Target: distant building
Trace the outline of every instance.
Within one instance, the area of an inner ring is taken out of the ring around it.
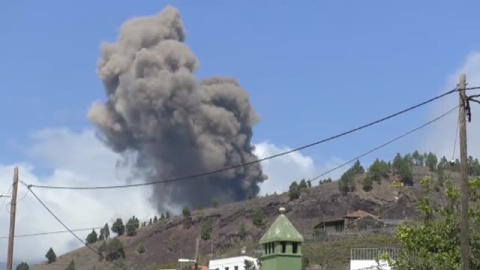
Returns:
[[[397,257],[397,252],[399,251],[395,248],[352,248],[351,251],[350,266],[350,270],[391,270],[390,265],[385,261],[377,260],[383,254],[388,254],[394,261]]]
[[[213,270],[245,270],[245,261],[249,261],[254,264],[257,269],[259,269],[259,267],[257,263],[257,259],[252,257],[246,256],[237,256],[239,257],[234,257],[226,258],[222,259],[210,260],[209,264],[208,269]]]
[[[345,216],[341,218],[331,219],[322,221],[314,227],[314,235],[319,235],[327,233],[335,233],[342,232],[345,230],[363,230],[383,227],[384,225],[383,221],[378,217],[362,210],[358,210]]]

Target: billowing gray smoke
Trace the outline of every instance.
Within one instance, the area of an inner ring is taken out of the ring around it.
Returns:
[[[101,137],[117,152],[125,154],[135,153],[137,167],[151,172],[145,181],[161,180],[201,173],[258,159],[251,151],[252,126],[257,122],[257,117],[249,101],[249,96],[234,79],[224,78],[212,78],[197,82],[193,74],[199,66],[196,58],[184,43],[185,34],[179,13],[174,7],[168,7],[156,16],[137,18],[127,21],[122,27],[117,43],[102,45],[102,53],[97,72],[103,81],[107,97],[106,103],[94,103],[89,112],[89,118],[99,128]],[[209,204],[213,198],[225,202],[245,199],[249,195],[256,195],[259,190],[258,184],[265,179],[260,165],[257,163],[250,166],[203,177],[155,186],[154,199],[158,209],[163,209],[166,204],[197,206]]]

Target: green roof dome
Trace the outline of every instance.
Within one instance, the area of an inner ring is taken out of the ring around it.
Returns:
[[[260,240],[260,244],[265,244],[265,243],[285,241],[292,242],[303,242],[304,240],[302,236],[296,229],[284,214],[285,210],[284,208],[280,208],[281,214],[270,227]]]

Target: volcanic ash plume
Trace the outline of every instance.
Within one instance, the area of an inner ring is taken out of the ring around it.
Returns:
[[[242,89],[236,80],[227,78],[211,78],[198,82],[193,75],[198,66],[197,59],[184,43],[185,34],[179,12],[174,8],[168,7],[156,16],[137,18],[128,21],[122,26],[120,34],[116,43],[102,45],[98,73],[103,82],[107,96],[106,103],[93,103],[88,115],[92,122],[98,127],[101,136],[114,151],[125,154],[135,152],[137,167],[149,172],[146,181],[163,180],[197,174],[256,160],[251,143],[253,126],[258,120],[253,108],[249,101],[248,93]],[[260,165],[256,163],[251,165],[199,178],[155,185],[154,200],[159,210],[164,209],[165,205],[187,205],[192,206],[207,205],[213,198],[223,202],[243,200],[249,195],[256,195],[259,190],[258,184],[265,179]]]

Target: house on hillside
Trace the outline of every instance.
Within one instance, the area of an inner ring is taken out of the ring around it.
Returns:
[[[381,218],[378,217],[362,210],[358,210],[343,217],[342,218],[330,219],[319,222],[314,228],[314,235],[321,235],[327,233],[340,233],[346,230],[353,231],[357,231],[378,228],[384,227],[384,223]]]

